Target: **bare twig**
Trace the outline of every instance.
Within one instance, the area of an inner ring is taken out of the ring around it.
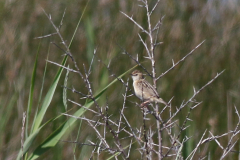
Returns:
[[[58,63],[48,60],[45,60],[48,62],[54,64],[67,70],[71,72],[78,73],[78,71],[72,69],[64,66]]]
[[[128,18],[137,26],[141,29],[141,31],[146,33],[149,34],[141,25],[136,22],[133,18],[129,16],[125,13],[121,11],[120,12]]]
[[[192,55],[193,52],[202,45],[205,41],[206,40],[203,41],[199,44],[192,50],[180,60],[176,63],[175,64],[173,60],[173,64],[172,67],[171,67],[163,73],[158,77],[155,79],[158,80],[166,74],[171,70],[175,68],[179,63],[185,60],[188,56]]]
[[[57,33],[57,32],[49,34],[42,36],[36,37],[33,39],[40,39],[50,37],[58,34]]]

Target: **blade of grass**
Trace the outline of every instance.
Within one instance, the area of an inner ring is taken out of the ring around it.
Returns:
[[[94,38],[95,38],[94,34],[94,30],[93,25],[91,21],[91,18],[87,17],[84,22],[85,26],[86,33],[87,43],[87,54],[86,54],[89,64],[90,64],[92,57],[92,53],[94,53]]]
[[[33,132],[35,132],[39,127],[42,122],[44,116],[49,106],[53,96],[55,92],[55,90],[56,88],[61,75],[63,68],[59,68],[59,69],[50,88],[47,93],[47,94],[44,99],[43,102],[43,103],[37,116],[36,119],[35,123],[33,124],[34,128],[33,126]],[[63,67],[64,66],[66,62],[67,58],[67,56],[65,56],[62,62]]]
[[[29,118],[31,112],[33,99],[33,93],[35,85],[36,71],[38,62],[38,58],[41,42],[41,40],[38,46],[37,54],[35,60],[34,67],[32,73],[30,88],[30,90],[28,100],[27,112],[26,121],[25,134],[25,138],[29,137],[28,136],[28,132]]]
[[[68,48],[70,48],[71,45],[74,37],[75,37],[76,33],[82,18],[88,5],[89,1],[90,0],[88,0],[86,6],[85,6],[82,14],[79,20],[75,30],[74,31],[72,38],[69,44]]]
[[[46,61],[45,68],[44,70],[42,83],[41,90],[39,96],[38,102],[37,105],[37,109],[36,109],[34,117],[33,122],[32,124],[36,124],[35,123],[35,122],[39,108],[39,106],[41,103],[42,97],[42,93],[43,91],[45,78],[48,64],[48,62]],[[50,46],[49,44],[47,58],[45,59],[48,60],[50,48]],[[32,133],[33,127],[33,125],[32,126],[30,133]]]

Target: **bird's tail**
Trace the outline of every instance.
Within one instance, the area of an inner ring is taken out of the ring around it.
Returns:
[[[162,98],[158,98],[157,101],[159,103],[161,103],[168,106],[168,102],[167,104]]]

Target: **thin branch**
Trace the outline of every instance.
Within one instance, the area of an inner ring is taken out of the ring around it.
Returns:
[[[171,67],[163,73],[158,77],[155,79],[158,80],[166,74],[173,69],[181,62],[185,60],[188,56],[192,55],[193,52],[202,45],[205,41],[206,40],[203,41],[199,44],[192,50],[180,60],[176,63],[173,62],[173,63],[172,67]]]
[[[136,22],[133,18],[129,16],[125,13],[121,11],[120,12],[128,18],[137,26],[143,31],[141,32],[146,32],[144,33],[149,34],[141,25]]]
[[[72,69],[64,66],[58,63],[48,60],[45,60],[48,62],[54,64],[67,70],[71,72],[78,73],[78,71]]]
[[[63,20],[65,16],[66,11],[66,7],[65,10],[64,10],[62,18],[58,28],[61,29],[61,28],[63,24]]]
[[[161,0],[158,0],[155,4],[153,8],[152,9],[149,14],[152,15],[153,12],[156,8],[160,1]]]
[[[57,33],[57,32],[49,34],[42,36],[36,37],[33,39],[40,39],[50,37],[58,34]]]

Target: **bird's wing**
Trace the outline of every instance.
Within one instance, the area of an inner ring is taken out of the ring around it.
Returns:
[[[159,98],[158,92],[156,91],[152,85],[145,80],[144,79],[144,83],[140,83],[144,85],[143,90],[143,92],[147,92],[153,97],[158,97]],[[141,87],[142,89],[142,86]]]

